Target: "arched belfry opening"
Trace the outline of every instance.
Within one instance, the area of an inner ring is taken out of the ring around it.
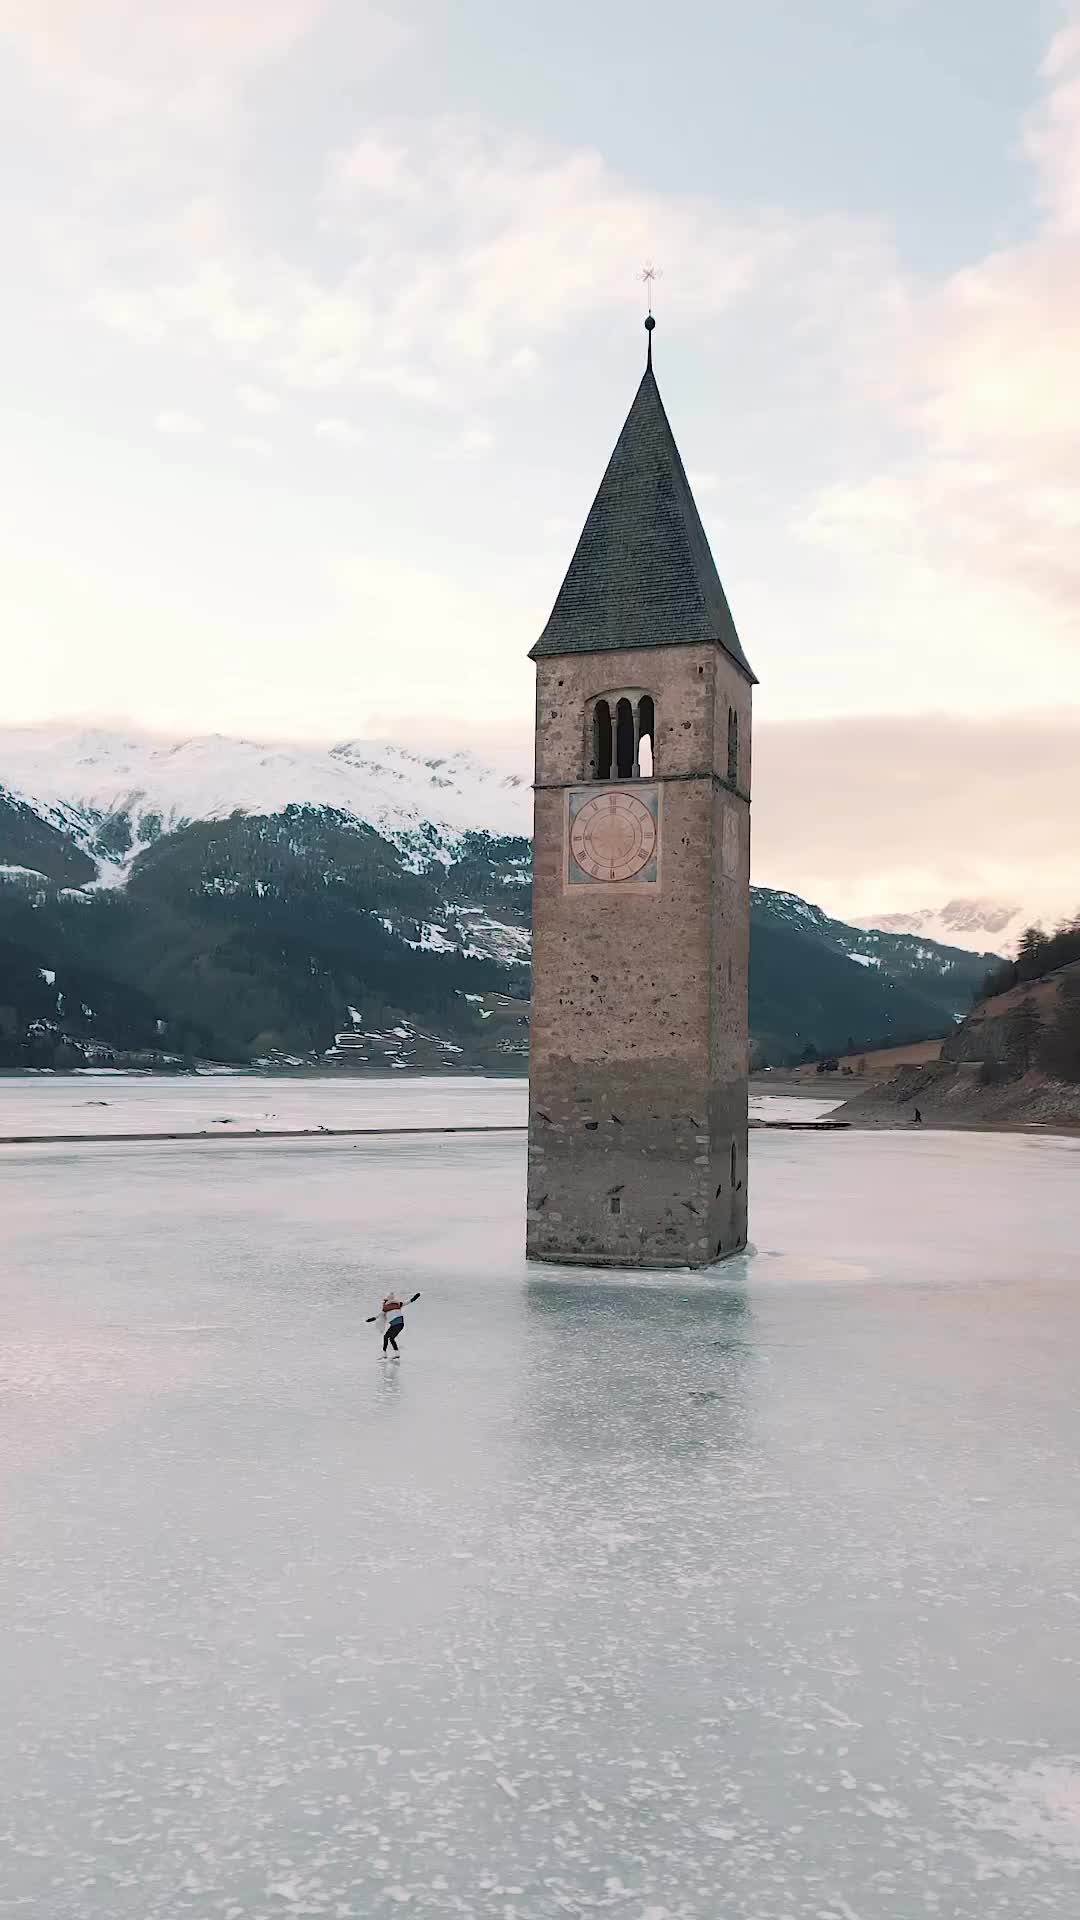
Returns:
[[[616,710],[616,777],[622,781],[635,777],[635,729],[633,708],[630,700],[624,696],[618,700]]]
[[[655,770],[655,714],[654,701],[650,695],[644,693],[639,701],[638,710],[638,771],[641,778],[652,778]]]
[[[595,704],[593,711],[592,740],[592,774],[594,779],[605,780],[611,778],[613,747],[613,731],[610,705],[606,699],[600,699]]]
[[[739,744],[739,730],[738,715],[734,707],[729,706],[727,720],[727,781],[733,786],[737,785],[738,779]]]

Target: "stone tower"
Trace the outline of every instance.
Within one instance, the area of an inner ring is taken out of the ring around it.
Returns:
[[[746,1245],[747,1226],[747,1008],[752,670],[744,655],[654,377],[650,315],[647,366],[545,629],[531,654],[537,665],[532,1000],[527,1251],[535,1259],[633,1267],[702,1267]]]

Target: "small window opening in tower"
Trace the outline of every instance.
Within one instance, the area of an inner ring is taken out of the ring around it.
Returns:
[[[730,1155],[730,1176],[732,1188],[735,1188],[737,1177],[737,1148],[734,1139],[731,1144]]]
[[[733,785],[738,783],[739,736],[738,715],[733,707],[728,708],[727,743],[727,780]]]
[[[619,699],[616,709],[615,749],[616,777],[621,780],[632,779],[635,774],[634,714],[630,700],[624,697]]]
[[[593,777],[599,781],[611,778],[613,742],[611,712],[607,700],[601,699],[595,705],[593,715]]]
[[[641,778],[652,778],[654,771],[655,718],[653,698],[648,695],[643,695],[640,700],[638,710],[638,771]]]

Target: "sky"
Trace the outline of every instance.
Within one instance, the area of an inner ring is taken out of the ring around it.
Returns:
[[[543,625],[644,363],[642,264],[656,262],[656,373],[743,640],[756,671],[755,878],[809,892],[836,912],[899,911],[974,892],[1076,906],[1080,889],[1070,772],[1080,756],[1080,0],[668,0],[547,0],[542,8],[459,0],[0,0],[0,241],[3,245],[0,609],[6,722],[72,719],[281,739],[364,737],[530,751],[533,644]]]

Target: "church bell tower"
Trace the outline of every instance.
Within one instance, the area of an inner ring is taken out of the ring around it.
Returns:
[[[547,1261],[657,1268],[704,1267],[746,1245],[750,770],[752,672],[740,642],[655,380],[650,313],[646,368],[546,626],[530,657],[536,662],[535,808],[527,1253]]]

